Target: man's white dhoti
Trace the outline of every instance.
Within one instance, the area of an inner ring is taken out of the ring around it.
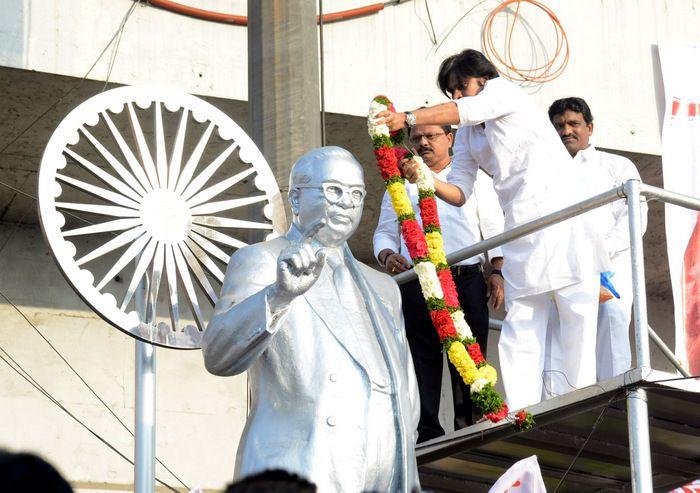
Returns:
[[[629,336],[629,329],[631,318],[631,306],[633,302],[631,262],[630,251],[626,250],[619,253],[611,259],[611,269],[614,273],[612,280],[613,285],[620,295],[620,299],[614,298],[599,305],[597,343],[597,380],[599,381],[611,378],[627,371],[631,368],[631,354]]]
[[[517,409],[540,402],[544,390],[558,395],[593,384],[596,380],[596,360],[595,355],[596,343],[597,303],[599,292],[599,276],[589,276],[583,281],[555,290],[505,301],[507,313],[499,339],[499,358],[508,405],[512,409]],[[547,347],[548,331],[552,334],[552,353],[559,356],[546,366],[549,374],[545,373],[545,347]],[[558,307],[562,323],[548,324],[550,318],[557,317],[551,306]]]

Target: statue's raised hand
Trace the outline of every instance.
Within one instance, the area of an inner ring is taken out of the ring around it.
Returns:
[[[307,229],[303,234],[300,242],[292,244],[280,252],[277,263],[277,278],[272,287],[269,299],[272,304],[279,307],[289,304],[295,298],[305,293],[318,279],[326,261],[326,256],[323,247],[315,252],[311,244],[312,239],[315,235],[325,224],[325,220],[320,220]]]

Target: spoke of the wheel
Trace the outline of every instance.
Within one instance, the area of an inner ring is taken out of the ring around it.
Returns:
[[[232,176],[198,193],[190,199],[186,201],[190,207],[198,205],[203,203],[218,195],[250,175],[255,172],[255,168],[251,168]]]
[[[181,252],[200,286],[207,296],[213,305],[218,301],[218,297],[211,285],[202,268],[190,250],[184,244],[178,244],[179,249]]]
[[[179,178],[175,190],[176,192],[181,193],[189,183],[194,173],[203,153],[207,143],[214,128],[215,124],[211,122],[203,134],[184,167],[182,173]]]
[[[191,215],[207,215],[232,209],[255,203],[266,201],[268,196],[264,195],[258,195],[260,196],[255,196],[208,203],[196,206],[191,209]]]
[[[140,201],[142,196],[123,182],[118,179],[76,153],[70,149],[65,148],[64,152],[103,182],[124,195],[136,201]],[[142,190],[138,183],[134,178],[121,164],[117,164],[133,183],[130,185]]]
[[[195,216],[191,219],[193,223],[216,228],[236,228],[273,230],[273,225],[269,223],[251,221],[229,218],[214,216]]]
[[[194,287],[189,272],[188,267],[179,249],[173,245],[173,252],[179,277],[185,289],[185,296],[196,323],[200,331],[203,331],[206,325],[198,303]]]
[[[237,144],[233,143],[225,150],[195,178],[191,182],[185,189],[181,196],[186,200],[199,191],[220,167],[236,148]]]
[[[153,188],[159,188],[159,183],[156,168],[141,127],[137,116],[133,107],[133,103],[129,102],[128,101],[127,106],[129,114],[132,131],[137,144],[140,156],[148,177]]]
[[[133,173],[145,192],[151,190],[151,186],[142,166],[121,134],[105,111],[103,111],[102,115],[119,147],[121,152]]]
[[[192,230],[213,241],[235,247],[236,248],[241,248],[248,245],[246,243],[236,239],[218,231],[212,229],[197,225],[192,225]]]
[[[228,255],[218,247],[202,236],[195,233],[191,231],[189,237],[198,245],[205,250],[210,254],[217,258],[226,264],[230,261],[230,256]]]
[[[96,197],[115,204],[134,209],[139,209],[140,207],[139,203],[127,198],[122,195],[71,177],[64,175],[60,173],[56,173],[56,179],[80,189],[87,193]]]
[[[181,168],[184,142],[189,112],[185,107],[182,112],[182,113],[175,140],[171,157],[168,182],[168,189],[172,191],[175,189]]]
[[[199,261],[220,283],[223,283],[224,274],[214,261],[209,257],[205,251],[190,238],[186,238],[185,243]]]
[[[157,303],[163,268],[164,260],[164,244],[159,242],[156,249],[153,262],[150,291],[148,299],[147,319],[149,324],[154,324],[157,319]]]
[[[142,252],[146,244],[150,240],[150,235],[145,234],[140,237],[130,245],[99,283],[95,286],[97,290],[101,290],[106,284],[125,268],[127,264],[133,260],[138,254]]]
[[[144,226],[140,226],[120,234],[106,243],[76,261],[76,264],[79,266],[102,256],[134,240],[145,232]]]
[[[175,264],[171,245],[165,245],[165,263],[169,297],[169,307],[172,330],[176,332],[179,331],[180,324],[179,303],[177,289],[177,277]]]
[[[153,257],[156,246],[158,243],[153,237],[143,250],[140,258],[137,263],[132,279],[128,287],[120,309],[124,311],[134,294],[140,281],[144,275]]]
[[[91,213],[108,216],[123,217],[140,217],[140,212],[136,210],[124,207],[90,204],[59,202],[55,202],[55,207],[58,208],[73,210],[77,210],[82,212]]]
[[[81,129],[96,150],[98,150],[108,162],[122,178],[128,184],[141,195],[145,195],[149,189],[148,182],[143,169],[136,159],[129,147],[111,119],[104,110],[101,114],[119,148],[131,171],[127,170],[115,156],[110,152],[84,128]]]
[[[69,230],[62,232],[64,237],[68,237],[89,234],[95,234],[116,231],[120,231],[132,228],[140,224],[142,219],[138,218],[133,218],[131,219],[118,219],[101,223]]]
[[[155,128],[156,138],[156,160],[157,172],[160,185],[163,189],[167,188],[167,182],[168,178],[167,173],[167,160],[165,146],[165,139],[162,116],[161,106],[161,102],[155,102],[155,116],[156,124]]]

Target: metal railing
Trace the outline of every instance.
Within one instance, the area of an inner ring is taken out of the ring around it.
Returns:
[[[690,376],[678,359],[647,323],[647,305],[643,253],[641,210],[640,206],[641,196],[656,199],[682,207],[700,211],[700,199],[644,184],[637,180],[629,180],[622,185],[578,203],[519,226],[503,233],[457,251],[447,256],[447,260],[450,265],[505,244],[514,240],[620,199],[627,199],[631,258],[635,349],[637,368],[651,368],[649,337],[684,377]],[[634,493],[653,491],[649,434],[649,422],[646,390],[641,387],[631,387],[627,392],[628,426],[632,487]],[[393,277],[398,283],[403,284],[417,278],[414,270],[408,270]],[[491,319],[489,325],[500,326],[503,322]]]

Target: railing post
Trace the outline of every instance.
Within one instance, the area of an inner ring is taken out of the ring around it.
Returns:
[[[628,180],[624,185],[624,189],[627,199],[631,254],[633,294],[634,330],[637,366],[642,369],[651,367],[649,346],[649,339],[647,329],[647,304],[645,282],[640,201],[640,180]],[[632,488],[634,493],[652,493],[653,488],[650,447],[647,396],[645,389],[638,387],[629,390],[627,394],[628,426]]]

